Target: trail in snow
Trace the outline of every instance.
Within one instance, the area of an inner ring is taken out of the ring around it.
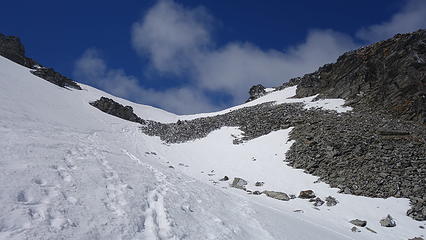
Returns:
[[[123,152],[131,159],[138,163],[138,164],[147,168],[153,172],[156,179],[160,184],[147,194],[147,207],[145,210],[144,235],[145,239],[152,240],[159,239],[163,240],[170,239],[176,239],[171,232],[171,223],[167,216],[167,212],[164,206],[164,195],[168,191],[167,185],[166,176],[162,173],[154,168],[150,165],[141,161],[141,160],[126,150],[122,149]]]

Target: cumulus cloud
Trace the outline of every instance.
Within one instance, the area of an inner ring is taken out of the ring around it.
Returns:
[[[172,88],[161,91],[145,88],[141,86],[137,78],[126,74],[122,69],[110,69],[97,50],[93,49],[88,49],[76,62],[74,72],[74,76],[80,80],[98,88],[102,89],[114,95],[125,98],[166,109],[172,112],[183,114],[218,110],[219,106],[213,105],[205,95],[200,91],[189,86],[180,88]]]
[[[159,0],[139,21],[133,24],[131,34],[133,47],[142,56],[148,60],[150,66],[144,70],[153,70],[160,75],[167,74],[169,79],[176,77],[180,79],[185,79],[180,88],[175,88],[158,90],[148,89],[142,86],[143,82],[126,74],[122,69],[109,69],[96,51],[88,50],[77,63],[75,74],[79,79],[86,79],[92,84],[119,96],[163,108],[178,113],[189,113],[210,111],[224,106],[213,105],[209,93],[224,95],[230,99],[227,105],[239,104],[248,98],[247,93],[250,86],[260,83],[268,87],[277,86],[290,79],[314,71],[323,64],[334,62],[339,55],[360,45],[353,37],[336,31],[319,29],[309,31],[305,40],[301,43],[280,51],[272,49],[262,49],[248,42],[235,41],[218,46],[212,37],[212,30],[213,17],[202,7],[188,9],[172,0]],[[370,41],[380,40],[391,36],[396,33],[415,30],[426,26],[426,0],[407,0],[406,5],[400,12],[391,17],[389,21],[362,29],[357,32],[357,37],[363,40]],[[161,76],[157,81],[162,81]]]
[[[357,37],[361,39],[369,42],[373,42],[383,40],[391,37],[397,33],[405,33],[414,31],[422,28],[426,28],[426,0],[406,0],[406,5],[397,13],[391,17],[389,21],[363,28],[356,33]]]
[[[242,103],[247,97],[247,90],[252,85],[260,83],[269,86],[277,86],[293,77],[313,71],[323,64],[333,62],[341,53],[356,47],[351,38],[331,30],[316,30],[309,33],[305,42],[284,52],[273,50],[263,50],[249,43],[241,42],[232,42],[217,48],[211,38],[210,29],[211,17],[203,8],[187,9],[170,0],[160,1],[160,2],[151,9],[147,13],[140,21],[134,24],[132,32],[132,42],[135,49],[144,56],[148,58],[153,68],[159,72],[173,74],[185,74],[197,89],[223,92],[231,96],[233,104]]]
[[[149,10],[141,21],[134,23],[132,30],[132,41],[135,48],[140,54],[147,54],[157,71],[179,73],[187,67],[190,67],[194,57],[202,50],[208,47],[211,42],[209,28],[211,17],[203,8],[187,9],[170,0],[160,1]]]

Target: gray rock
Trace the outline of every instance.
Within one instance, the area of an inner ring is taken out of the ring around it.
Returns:
[[[337,205],[338,201],[333,197],[332,196],[328,196],[327,198],[326,196],[325,202],[326,200],[326,205],[329,207]]]
[[[309,199],[314,198],[316,197],[314,192],[311,190],[304,190],[306,191],[301,191],[298,197],[304,199]]]
[[[250,98],[245,102],[248,102],[256,99],[266,94],[265,87],[263,85],[259,84],[258,85],[252,86],[249,91]]]
[[[395,227],[396,225],[396,223],[393,218],[389,215],[387,215],[387,217],[380,220],[380,222],[381,226],[386,227]]]
[[[267,196],[273,198],[284,201],[289,201],[290,199],[290,198],[286,193],[273,191],[265,191],[261,192],[263,193]]]
[[[264,185],[264,182],[257,182],[256,181],[255,186],[258,186],[259,187]]]
[[[355,220],[352,220],[349,222],[356,226],[363,227],[365,227],[367,225],[367,221],[362,220],[358,219],[353,219]]]
[[[354,226],[354,227],[351,228],[351,231],[354,232],[361,232],[358,228]]]
[[[235,177],[231,185],[231,187],[232,187],[244,190],[246,189],[246,185],[249,183],[247,181],[241,178]]]
[[[229,179],[229,177],[228,176],[224,176],[223,178],[218,181],[228,181]]]
[[[123,119],[126,120],[143,124],[146,122],[138,116],[133,112],[133,108],[130,106],[124,106],[118,103],[111,99],[105,97],[101,97],[99,100],[89,103],[93,106],[106,113]],[[151,152],[151,154],[156,155],[156,153]]]
[[[314,202],[314,206],[318,207],[323,205],[324,203],[324,202],[321,198],[317,197],[318,198],[315,198]]]

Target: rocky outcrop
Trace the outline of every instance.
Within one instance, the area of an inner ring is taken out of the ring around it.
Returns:
[[[49,68],[40,67],[36,69],[31,71],[31,73],[35,75],[52,83],[61,87],[68,87],[76,89],[81,90],[81,88],[77,83],[70,79],[55,71],[53,70],[55,69]]]
[[[12,61],[21,65],[29,68],[33,68],[33,66],[37,64],[36,63],[35,61],[25,56],[25,49],[21,42],[19,38],[14,36],[7,36],[0,33],[0,55]]]
[[[305,191],[301,191],[298,197],[304,199],[311,199],[316,197],[314,192],[311,190],[303,190]]]
[[[57,72],[53,69],[44,67],[40,64],[30,58],[26,57],[25,53],[25,49],[18,37],[10,36],[6,36],[0,33],[0,55],[14,62],[31,69],[31,73],[52,83],[61,87],[67,87],[75,89],[81,90],[81,88],[77,83],[70,79]]]
[[[106,113],[123,119],[126,120],[143,124],[146,122],[138,116],[133,112],[133,108],[130,106],[124,106],[118,103],[111,99],[105,97],[101,97],[99,100],[89,103],[93,106]]]
[[[426,124],[426,30],[420,30],[413,33],[399,34],[388,40],[384,41],[346,53],[339,57],[336,63],[325,65],[315,72],[292,80],[284,86],[297,85],[297,97],[304,97],[319,94],[321,98],[345,98],[351,106],[367,107],[373,111],[387,112],[404,120],[410,120]]]
[[[258,98],[266,94],[266,91],[264,86],[260,84],[256,85],[255,85],[250,88],[249,93],[250,97],[249,98],[246,102],[249,102]]]

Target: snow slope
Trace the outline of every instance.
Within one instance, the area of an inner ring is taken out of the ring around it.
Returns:
[[[85,85],[83,91],[68,90],[54,85],[29,73],[29,69],[0,57],[0,185],[0,239],[254,239],[406,239],[425,234],[418,226],[423,224],[405,216],[408,205],[408,199],[374,199],[341,194],[324,183],[314,183],[317,178],[286,166],[283,161],[286,152],[292,143],[287,140],[290,129],[277,131],[239,145],[232,145],[232,138],[242,133],[238,129],[226,127],[211,133],[206,138],[181,144],[168,145],[161,142],[158,137],[147,136],[140,132],[138,125],[106,114],[87,104],[101,96],[110,97],[123,104],[132,106],[137,114],[146,119],[167,122],[209,115],[178,116],[152,107],[131,103]],[[224,176],[245,178],[249,183],[248,188],[254,190],[265,189],[297,194],[301,190],[312,189],[322,198],[332,194],[340,203],[333,207],[320,206],[317,210],[306,200],[296,199],[285,202],[261,196],[249,195],[241,190],[229,188],[229,182],[218,182]],[[307,98],[302,100],[286,99],[294,94],[295,87],[282,91],[272,92],[264,97],[232,109],[270,101],[282,102],[291,101],[304,101],[307,107],[331,107],[338,110],[348,110],[341,106],[341,100],[328,100],[313,104]],[[362,228],[360,232],[350,232],[351,225],[348,221],[355,218],[368,220],[368,226],[378,233],[373,233]],[[378,220],[390,213],[396,220],[398,225],[394,228],[379,227]],[[254,187],[255,181],[265,181],[264,187]]]

